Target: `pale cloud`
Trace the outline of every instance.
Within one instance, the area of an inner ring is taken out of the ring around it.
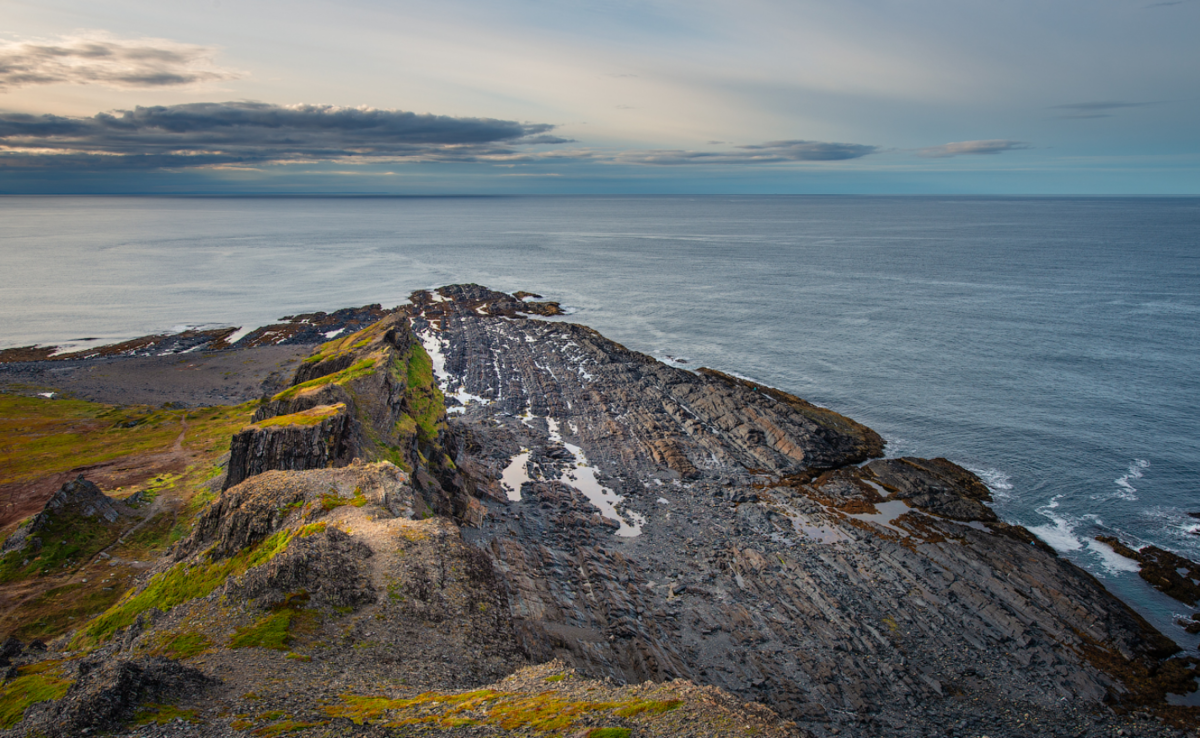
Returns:
[[[917,155],[926,158],[946,158],[964,155],[993,155],[1008,151],[1028,149],[1029,145],[1023,142],[1001,139],[979,140],[956,142],[949,143],[938,146],[924,148],[917,150]]]
[[[237,79],[244,74],[215,66],[213,60],[216,50],[211,47],[180,43],[163,39],[118,39],[104,33],[96,32],[81,35],[64,36],[51,40],[28,40],[0,43],[0,91],[27,86],[57,84],[91,85],[95,84],[124,89],[175,87]]]

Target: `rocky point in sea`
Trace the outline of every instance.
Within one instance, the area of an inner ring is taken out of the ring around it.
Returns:
[[[1195,708],[1168,706],[1167,694],[1195,691],[1196,662],[1103,587],[1024,529],[998,520],[981,480],[946,459],[886,458],[879,434],[829,409],[720,371],[672,367],[560,318],[557,304],[468,284],[414,293],[409,303],[313,349],[285,387],[273,387],[228,442],[230,453],[185,532],[119,600],[41,649],[10,642],[0,719],[10,734],[223,735],[548,735],[604,737],[697,735],[1022,736],[1176,735],[1196,724]]]

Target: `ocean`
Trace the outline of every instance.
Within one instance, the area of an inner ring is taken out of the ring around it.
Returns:
[[[528,290],[563,303],[570,317],[631,348],[690,367],[709,366],[775,386],[865,422],[887,438],[889,455],[944,456],[978,473],[993,491],[999,516],[1028,527],[1132,604],[1162,630],[1192,650],[1198,642],[1173,623],[1190,610],[1141,583],[1130,563],[1093,539],[1102,533],[1200,558],[1200,455],[1200,198],[784,197],[638,197],[472,198],[0,198],[0,348],[38,343],[82,347],[191,326],[258,326],[288,314],[375,303],[398,305],[412,290],[471,281],[504,291]]]

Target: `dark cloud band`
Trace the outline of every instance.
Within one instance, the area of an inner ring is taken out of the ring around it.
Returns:
[[[739,165],[809,161],[840,161],[860,158],[877,151],[877,147],[863,144],[833,143],[799,140],[785,140],[753,145],[738,146],[733,151],[701,152],[681,150],[656,150],[625,152],[618,157],[618,161],[625,163],[656,165],[677,165],[700,164],[714,165],[733,164]]]
[[[81,118],[0,113],[0,167],[98,169],[213,166],[224,164],[252,165],[286,161],[413,159],[470,161],[516,154],[515,145],[568,143],[549,133],[554,126],[481,118],[460,118],[398,111],[316,105],[283,106],[253,102],[227,102],[145,107]]]

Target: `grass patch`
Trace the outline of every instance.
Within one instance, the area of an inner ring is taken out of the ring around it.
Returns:
[[[172,532],[176,524],[176,515],[172,512],[168,511],[157,514],[135,532],[127,536],[121,546],[122,558],[147,559],[159,556],[165,552],[172,542]]]
[[[335,489],[328,493],[322,493],[320,500],[320,505],[323,510],[327,512],[342,506],[349,505],[360,508],[366,505],[367,500],[361,487],[356,487],[354,496],[349,498],[340,496]]]
[[[0,451],[0,484],[27,481],[77,467],[95,464],[135,453],[169,448],[182,428],[180,421],[184,413],[178,410],[155,410],[147,406],[117,407],[80,400],[63,399],[49,400],[42,398],[0,394],[0,438],[4,439]]]
[[[284,609],[271,614],[248,626],[239,629],[231,639],[229,648],[244,648],[251,647],[266,648],[276,650],[288,650],[291,638],[288,631],[294,615],[293,611],[289,609]]]
[[[340,385],[374,373],[375,358],[367,358],[359,361],[342,371],[314,379],[289,388],[275,395],[271,400],[289,400],[309,389],[334,384]]]
[[[677,708],[682,704],[682,700],[669,700],[665,701],[637,701],[620,708],[615,711],[618,716],[625,717],[631,717],[645,713],[660,714]]]
[[[183,428],[182,420],[188,423],[186,444],[192,448],[207,448],[219,439],[218,455],[227,448],[229,436],[243,425],[253,411],[253,403],[186,410],[135,406],[115,406],[81,400],[31,397],[0,393],[0,485],[29,481],[79,467],[93,465],[134,454],[169,450]]]
[[[296,529],[290,529],[277,532],[255,546],[226,559],[192,564],[182,562],[154,576],[141,591],[128,594],[107,611],[84,626],[70,642],[71,650],[88,650],[109,639],[117,630],[128,626],[142,613],[154,608],[165,612],[175,606],[208,595],[232,576],[237,576],[270,560],[285,549],[294,538],[307,536],[325,530],[325,523],[315,523]]]
[[[239,629],[231,639],[229,647],[234,648],[256,647],[287,651],[293,640],[293,636],[315,630],[317,615],[310,611],[304,610],[303,606],[309,599],[308,593],[301,591],[289,595],[285,601],[272,607],[273,612],[250,625]],[[304,660],[312,660],[299,654],[291,653],[286,657]]]
[[[579,721],[601,714],[613,714],[623,717],[632,717],[645,714],[659,714],[678,708],[682,700],[634,700],[603,702],[574,700],[552,690],[535,695],[478,690],[460,694],[424,693],[408,699],[393,699],[377,696],[342,695],[342,703],[324,707],[330,717],[348,718],[357,725],[384,719],[387,727],[426,725],[449,727],[470,724],[487,724],[508,731],[532,731],[536,733],[566,732],[574,728]],[[597,728],[601,730],[627,731],[600,735],[629,736],[629,730],[622,728]]]
[[[293,719],[287,719],[266,726],[260,727],[252,731],[253,735],[269,737],[302,730],[315,727],[320,727],[328,724],[328,721],[320,721],[310,722],[300,721]]]
[[[11,551],[0,558],[0,584],[23,579],[36,575],[47,575],[76,568],[117,539],[121,529],[116,525],[107,523],[100,516],[86,517],[79,515],[53,516],[50,523],[35,533],[42,543],[41,549],[34,551],[28,546],[23,550]]]
[[[135,714],[133,727],[147,726],[152,724],[163,725],[180,720],[189,723],[196,724],[202,722],[194,710],[185,710],[169,704],[147,704]]]
[[[435,441],[445,416],[445,404],[444,396],[434,379],[432,359],[419,343],[413,342],[405,357],[407,388],[406,397],[409,413],[416,426],[418,439],[425,443],[431,443]]]
[[[37,703],[60,699],[66,694],[73,682],[51,673],[34,673],[20,676],[0,686],[0,728],[5,729],[11,728],[22,719],[27,708]]]
[[[115,580],[111,581],[112,587],[106,587],[103,580],[89,578],[89,583],[76,582],[53,588],[19,604],[10,615],[12,622],[21,623],[11,634],[24,641],[36,639],[46,641],[64,634],[85,620],[111,607],[123,594],[128,585]]]
[[[186,659],[202,653],[212,647],[212,641],[202,634],[195,632],[185,632],[183,633],[168,633],[163,646],[155,651],[155,655],[163,655],[173,659]]]
[[[326,419],[335,416],[345,411],[346,406],[343,402],[332,405],[320,405],[300,412],[268,418],[253,424],[248,427],[257,428],[264,428],[278,426],[299,426],[304,427],[318,425]]]

